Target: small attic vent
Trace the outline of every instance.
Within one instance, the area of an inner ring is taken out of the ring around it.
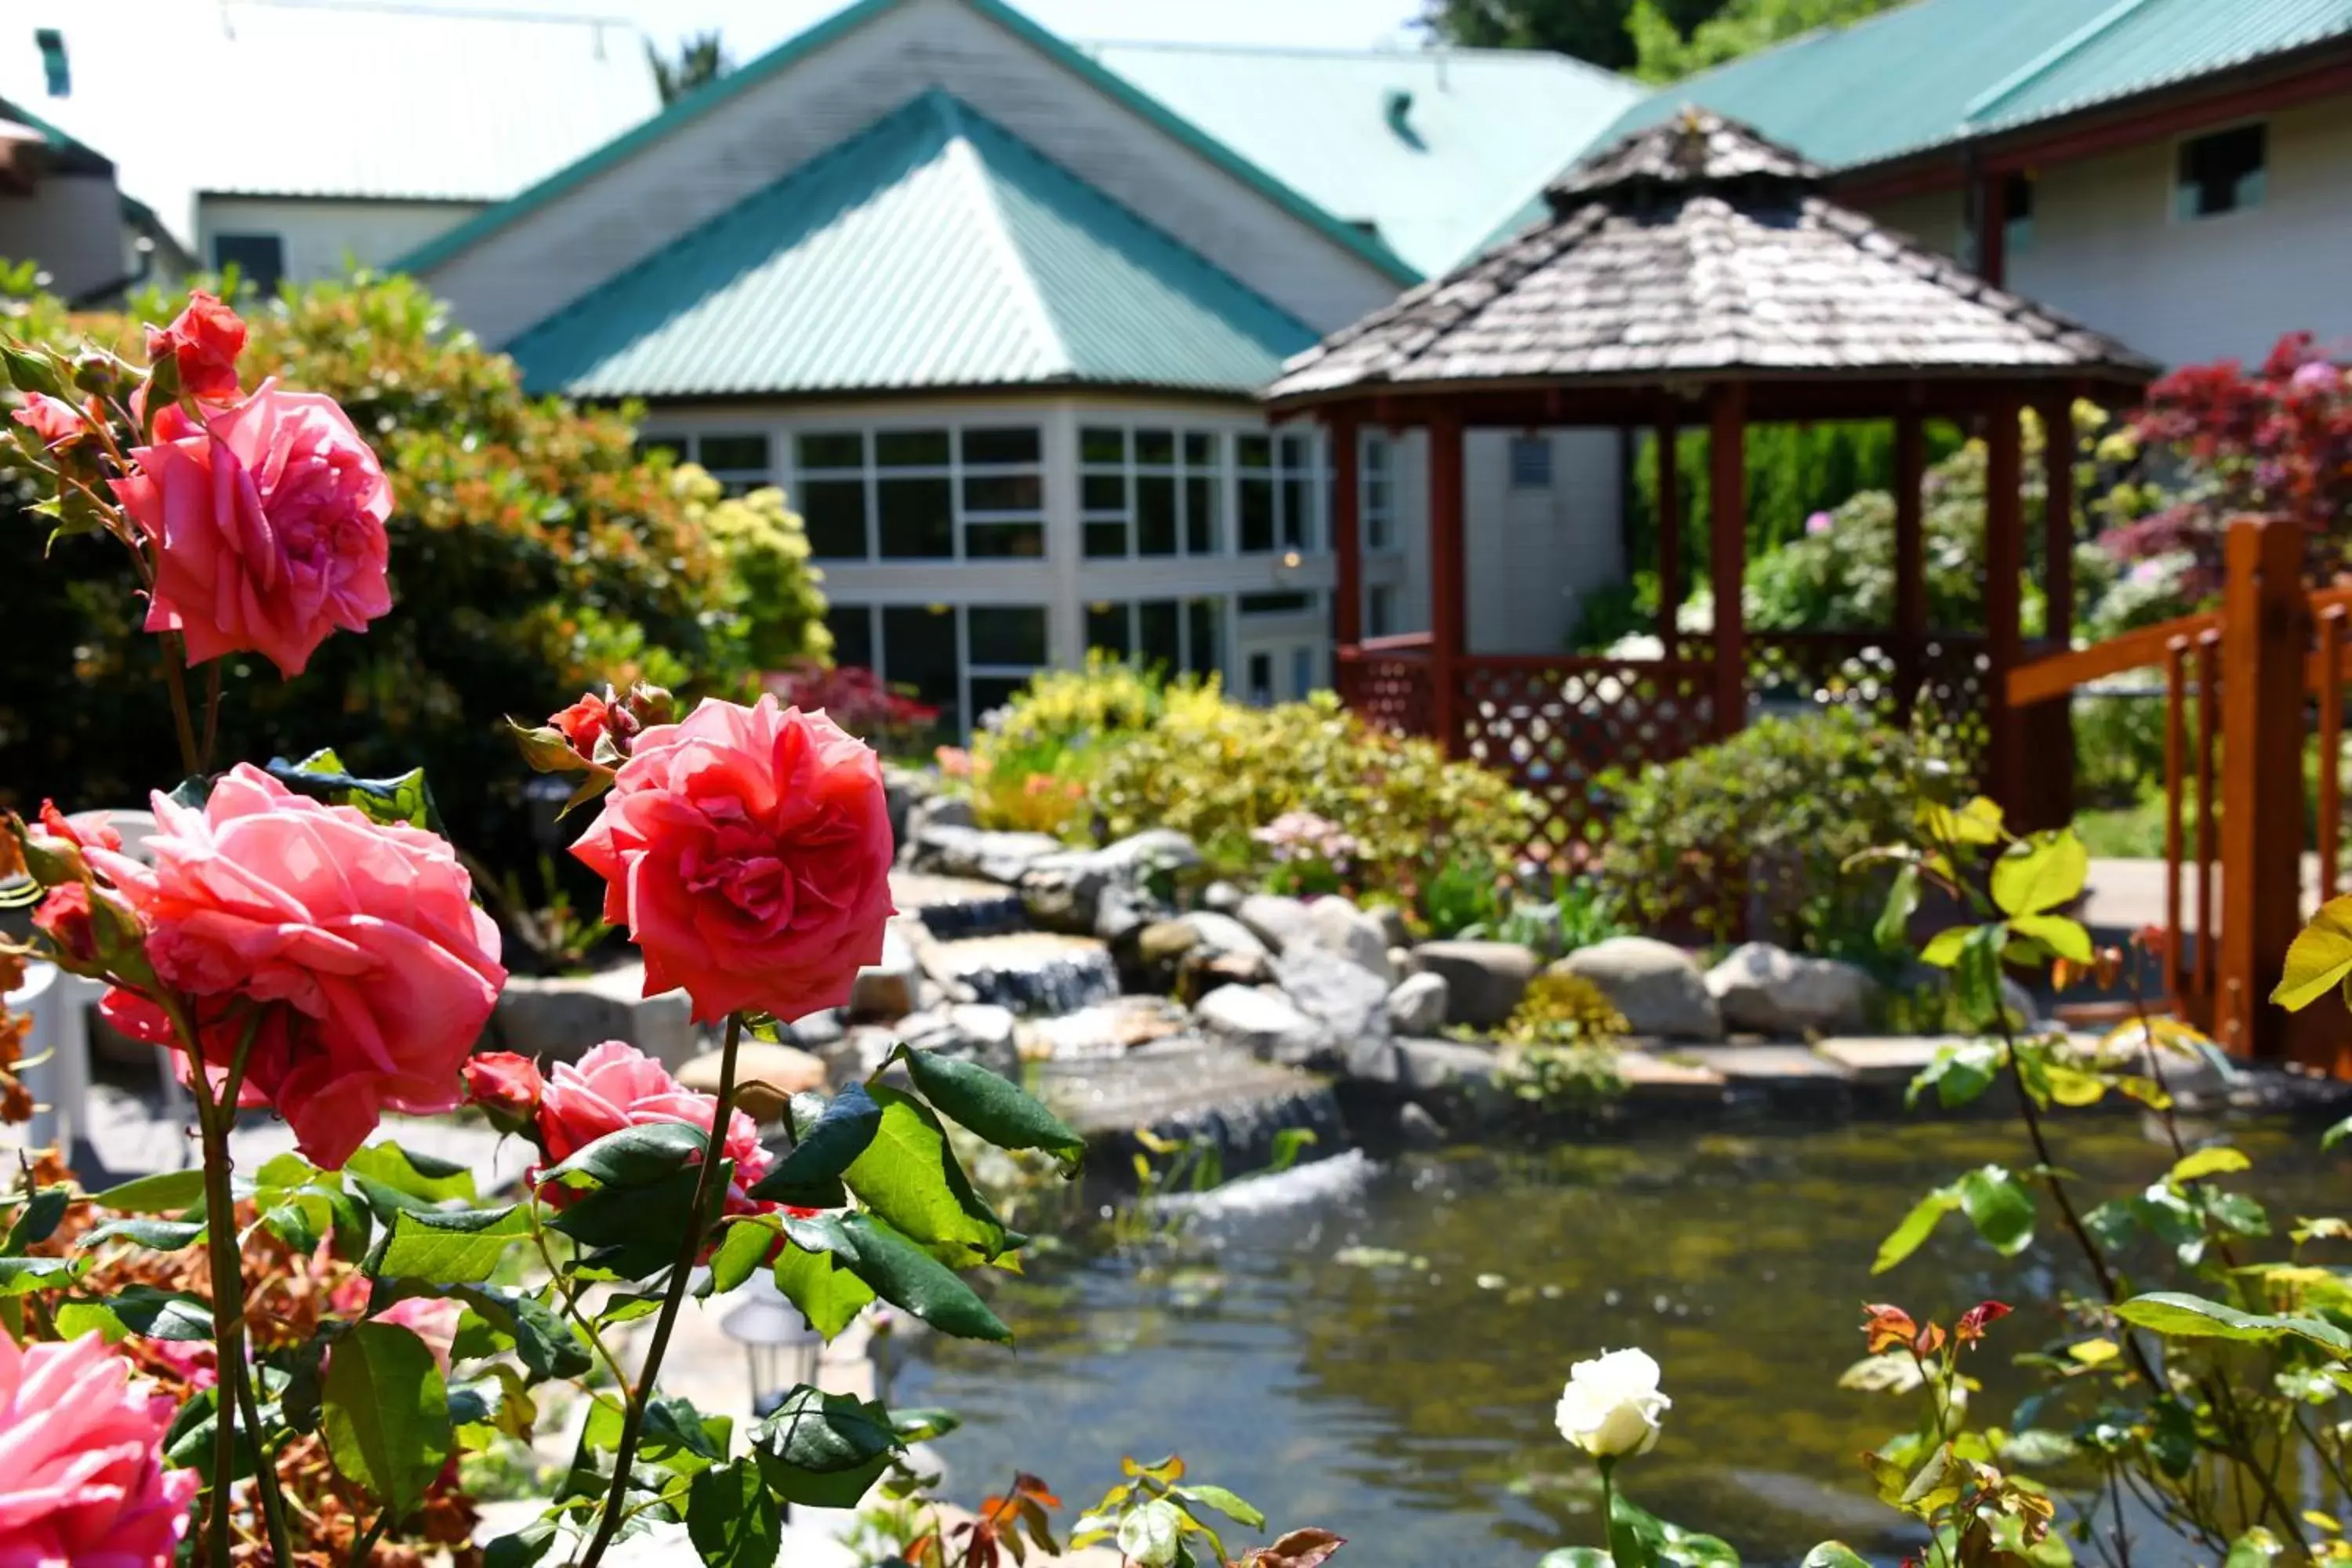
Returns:
[[[1384,119],[1389,129],[1400,141],[1418,151],[1425,147],[1424,141],[1410,121],[1415,97],[1410,89],[1395,89],[1387,93],[1384,109]]]
[[[41,28],[35,31],[35,40],[42,60],[47,95],[53,98],[69,97],[71,85],[69,64],[62,32],[55,28]]]

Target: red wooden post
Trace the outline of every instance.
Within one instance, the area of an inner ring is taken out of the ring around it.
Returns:
[[[1709,493],[1711,584],[1714,607],[1712,695],[1716,736],[1729,738],[1744,727],[1747,707],[1743,593],[1746,541],[1744,437],[1746,409],[1744,384],[1730,381],[1716,387],[1712,406]]]
[[[1667,658],[1676,658],[1676,614],[1685,593],[1682,554],[1682,510],[1677,461],[1678,430],[1671,410],[1660,416],[1654,430],[1654,458],[1656,466],[1657,530],[1656,563],[1659,581],[1659,634]]]
[[[1898,710],[1907,722],[1914,710],[1923,678],[1923,647],[1928,616],[1924,576],[1922,493],[1924,461],[1924,432],[1919,414],[1907,410],[1897,415],[1895,423],[1895,616],[1894,636]]]
[[[1996,172],[1979,175],[1977,190],[1977,275],[1997,289],[2005,286],[2006,193],[2004,175]]]
[[[1464,429],[1460,414],[1440,406],[1430,417],[1428,457],[1432,647],[1430,651],[1431,704],[1434,733],[1452,756],[1465,752],[1464,717],[1459,713],[1458,663],[1465,651]]]
[[[2300,924],[2300,866],[2303,837],[2302,761],[2308,607],[2302,582],[2304,538],[2298,524],[2284,519],[2237,519],[2228,529],[2222,636],[2221,878],[2216,1038],[2235,1055],[2275,1059],[2285,1056],[2288,1015],[2268,1000]]]
[[[1349,409],[1333,414],[1328,426],[1334,468],[1332,519],[1336,561],[1335,602],[1333,616],[1334,638],[1340,650],[1353,650],[1361,641],[1362,590],[1361,584],[1360,428],[1358,416]]]
[[[1988,794],[2011,816],[2029,815],[2025,799],[2022,710],[2011,707],[2004,699],[2009,671],[2021,661],[2020,598],[2022,561],[2021,456],[2018,403],[2006,397],[1996,399],[1987,416],[1985,591],[1990,733]]]
[[[2074,442],[2071,396],[2063,393],[2042,401],[2038,409],[2044,435],[2043,461],[2045,498],[2042,551],[2046,597],[2045,634],[2050,650],[2062,653],[2071,646],[2074,602],[2073,552],[2074,542]],[[2032,760],[2031,789],[2032,811],[2030,826],[2063,826],[2074,815],[2075,759],[2071,723],[2071,698],[2063,696],[2028,709],[2022,716],[2027,752]]]

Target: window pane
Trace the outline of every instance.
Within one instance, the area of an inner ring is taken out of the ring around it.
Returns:
[[[1039,665],[1046,661],[1047,614],[1044,606],[972,605],[967,612],[971,658],[973,665]]]
[[[975,714],[982,717],[1006,706],[1029,685],[1028,678],[1023,677],[975,677],[971,683]]]
[[[924,703],[940,709],[942,728],[949,733],[960,732],[962,724],[958,689],[960,668],[957,650],[956,619],[951,608],[926,606],[886,606],[882,613],[885,678],[894,686],[910,686]]]
[[[935,558],[953,555],[951,488],[947,478],[909,479],[886,479],[878,486],[881,555],[886,558]]]
[[[1040,435],[1035,427],[995,427],[966,429],[961,436],[962,459],[967,465],[1037,463],[1041,458]]]
[[[876,433],[876,462],[883,467],[947,466],[950,460],[949,434],[943,430],[924,431],[887,431]]]
[[[1244,436],[1237,438],[1236,448],[1239,465],[1245,469],[1264,469],[1272,466],[1272,444],[1268,437],[1262,436]]]
[[[1376,477],[1386,476],[1391,469],[1392,447],[1385,437],[1376,436],[1366,440],[1363,447],[1363,471],[1368,484]]]
[[[1185,666],[1190,673],[1205,677],[1220,670],[1222,667],[1222,601],[1212,598],[1197,598],[1188,602],[1186,606],[1189,643]]]
[[[1136,461],[1141,464],[1164,466],[1172,465],[1175,460],[1175,438],[1172,431],[1145,429],[1135,432]]]
[[[1268,653],[1258,652],[1249,655],[1246,700],[1261,705],[1272,702],[1272,657]]]
[[[2266,150],[2266,129],[2261,123],[2214,132],[2181,143],[2178,176],[2179,212],[2184,218],[2214,216],[2261,205]]]
[[[863,468],[865,462],[864,437],[859,432],[803,434],[797,440],[798,466],[803,470],[822,468]]]
[[[1203,433],[1187,433],[1183,438],[1184,461],[1189,468],[1212,468],[1216,462],[1214,436]]]
[[[214,263],[218,269],[236,266],[244,280],[266,295],[274,292],[284,276],[284,247],[281,237],[274,234],[220,234],[214,238]]]
[[[1178,549],[1178,523],[1176,509],[1176,480],[1168,476],[1141,476],[1136,481],[1137,552],[1143,555],[1174,555]]]
[[[1272,551],[1275,542],[1274,485],[1269,479],[1244,478],[1239,483],[1239,548],[1245,552],[1264,552]]]
[[[834,637],[834,661],[840,667],[873,668],[875,660],[872,612],[869,606],[833,605],[827,610],[824,622]]]
[[[1121,475],[1087,474],[1082,479],[1082,506],[1087,511],[1124,511],[1128,505],[1127,479]]]
[[[1512,489],[1549,489],[1553,481],[1553,448],[1548,437],[1514,437],[1508,446],[1509,481]]]
[[[1141,659],[1148,665],[1160,666],[1171,670],[1181,668],[1180,626],[1180,605],[1175,600],[1144,602],[1138,605]]]
[[[1121,658],[1127,658],[1132,653],[1129,609],[1125,604],[1097,604],[1087,606],[1086,622],[1086,637],[1088,648],[1106,650]]]
[[[1240,613],[1246,616],[1303,613],[1313,608],[1313,595],[1306,592],[1275,592],[1242,595],[1239,599]]]
[[[1045,540],[1042,522],[977,522],[965,525],[965,554],[971,558],[1042,558],[1045,553]]]
[[[1282,543],[1287,548],[1306,548],[1311,542],[1310,521],[1313,493],[1312,480],[1303,478],[1294,478],[1284,481],[1285,497],[1282,536]]]
[[[771,464],[769,438],[763,435],[706,435],[698,437],[698,447],[701,465],[711,470],[767,470]]]
[[[1089,558],[1109,558],[1123,557],[1128,554],[1127,526],[1123,521],[1103,522],[1091,521],[1084,526],[1084,554]]]
[[[1297,435],[1286,435],[1280,438],[1281,463],[1285,468],[1297,469],[1306,468],[1308,464],[1308,443],[1307,437]]]
[[[814,556],[827,559],[865,559],[869,553],[866,537],[866,489],[863,479],[810,480],[803,484],[798,500]]]
[[[1091,427],[1081,430],[1080,453],[1082,462],[1120,464],[1126,460],[1127,446],[1126,432],[1122,429]]]
[[[1395,635],[1395,590],[1391,585],[1374,585],[1370,591],[1364,628],[1367,637],[1382,637]]]
[[[968,511],[999,511],[1036,512],[1042,510],[1042,479],[1037,474],[1008,474],[967,477],[964,481],[964,505]]]
[[[1292,691],[1295,698],[1305,698],[1314,688],[1315,654],[1312,647],[1299,646],[1292,648]]]
[[[1190,553],[1197,555],[1214,554],[1221,547],[1221,533],[1219,514],[1220,487],[1214,479],[1188,478],[1185,481],[1186,547]]]

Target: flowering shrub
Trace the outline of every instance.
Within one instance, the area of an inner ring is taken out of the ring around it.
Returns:
[[[1042,1151],[1075,1173],[1083,1142],[1021,1089],[973,1065],[902,1047],[867,1080],[794,1100],[779,1156],[735,1100],[745,1030],[845,1001],[858,966],[880,955],[891,847],[877,759],[823,714],[709,698],[687,711],[642,681],[587,695],[518,737],[532,767],[577,779],[574,805],[602,804],[572,853],[607,885],[607,914],[646,954],[647,994],[677,990],[722,1035],[716,1095],[689,1091],[632,1047],[608,1041],[548,1073],[515,1056],[469,1056],[506,977],[498,934],[460,858],[436,831],[422,773],[359,780],[326,751],[299,764],[216,763],[224,712],[252,689],[187,677],[253,652],[310,681],[353,633],[392,623],[382,521],[407,501],[331,401],[245,380],[250,347],[235,314],[204,297],[153,339],[152,364],[20,342],[3,350],[21,449],[50,518],[114,542],[149,597],[182,782],[153,798],[161,832],[135,857],[113,832],[47,805],[35,820],[0,813],[0,868],[11,904],[37,903],[31,943],[0,947],[0,983],[37,958],[103,981],[117,1024],[176,1053],[194,1101],[201,1163],[85,1195],[45,1156],[0,1203],[0,1560],[163,1568],[189,1537],[198,1564],[409,1562],[428,1546],[473,1563],[471,1510],[455,1490],[458,1452],[533,1436],[544,1384],[573,1384],[589,1405],[572,1465],[542,1517],[488,1548],[489,1562],[596,1568],[617,1541],[655,1521],[681,1522],[706,1563],[772,1563],[785,1505],[850,1506],[923,1430],[875,1403],[800,1387],[745,1433],[658,1387],[687,1291],[723,1296],[761,1270],[828,1338],[878,1300],[943,1333],[1001,1342],[1012,1333],[959,1270],[1009,1261],[1024,1242],[975,1194],[949,1143],[947,1121],[996,1148]],[[376,1139],[384,1113],[444,1111],[467,1098],[539,1156],[512,1201],[484,1203],[468,1172]],[[236,1171],[230,1136],[239,1106],[267,1108],[292,1124],[299,1150]],[[651,1316],[634,1372],[613,1348],[622,1324]],[[24,1036],[15,1022],[0,1034],[6,1069]],[[12,1075],[0,1115],[29,1110]]]
[[[848,732],[865,737],[886,754],[913,754],[938,724],[940,710],[885,684],[873,670],[853,667],[829,667],[812,660],[796,660],[765,677],[766,689],[790,707],[825,713]]]

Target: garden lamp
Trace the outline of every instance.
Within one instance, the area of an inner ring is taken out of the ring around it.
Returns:
[[[745,1347],[754,1416],[762,1419],[775,1412],[794,1389],[815,1381],[824,1341],[764,1273],[755,1273],[746,1286],[745,1298],[722,1319],[723,1331]]]

